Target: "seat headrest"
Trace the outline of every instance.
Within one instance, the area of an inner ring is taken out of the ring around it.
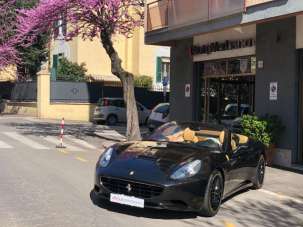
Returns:
[[[219,140],[222,145],[224,142],[225,137],[225,133],[226,132],[222,131],[219,136]]]
[[[246,144],[248,141],[249,140],[247,136],[239,135],[238,134],[239,140],[239,144]]]

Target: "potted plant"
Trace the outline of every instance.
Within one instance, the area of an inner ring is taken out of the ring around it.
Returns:
[[[285,129],[280,118],[276,115],[271,115],[267,114],[264,116],[260,118],[267,123],[267,131],[270,137],[270,143],[268,147],[267,148],[267,153],[268,165],[271,166],[272,164],[273,159],[274,155],[276,152],[276,147],[281,136]]]
[[[260,117],[248,115],[243,116],[241,123],[244,134],[249,137],[259,141],[263,143],[266,147],[266,157],[267,165],[271,166],[272,164],[273,158],[276,151],[276,146],[283,131],[284,131],[284,127],[279,117],[275,115],[271,115],[267,114],[266,116]]]

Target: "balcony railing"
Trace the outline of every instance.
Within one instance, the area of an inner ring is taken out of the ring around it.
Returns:
[[[146,31],[151,31],[167,27],[178,27],[190,24],[207,21],[231,15],[238,13],[244,12],[246,8],[254,5],[263,3],[268,2],[274,0],[158,0],[147,4],[147,15]]]

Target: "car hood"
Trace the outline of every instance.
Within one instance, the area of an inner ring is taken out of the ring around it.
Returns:
[[[118,177],[138,179],[142,180],[142,179],[150,181],[156,180],[159,181],[161,177],[163,181],[168,178],[177,167],[188,161],[196,159],[204,159],[212,153],[211,149],[196,148],[192,146],[184,144],[161,142],[145,142],[128,143],[117,145],[115,154],[113,155],[112,160],[108,167],[105,169],[106,174],[112,175]],[[132,176],[131,172],[134,173]]]

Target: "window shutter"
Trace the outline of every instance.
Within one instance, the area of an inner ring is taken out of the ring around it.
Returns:
[[[57,69],[58,67],[58,59],[59,61],[58,55],[53,55],[53,68]]]
[[[58,64],[59,58],[58,60],[58,55],[53,55],[53,63],[51,73],[51,77],[52,81],[56,81],[57,77],[57,72]]]
[[[161,83],[162,77],[162,59],[161,57],[157,57],[156,68],[156,81],[157,83]]]

